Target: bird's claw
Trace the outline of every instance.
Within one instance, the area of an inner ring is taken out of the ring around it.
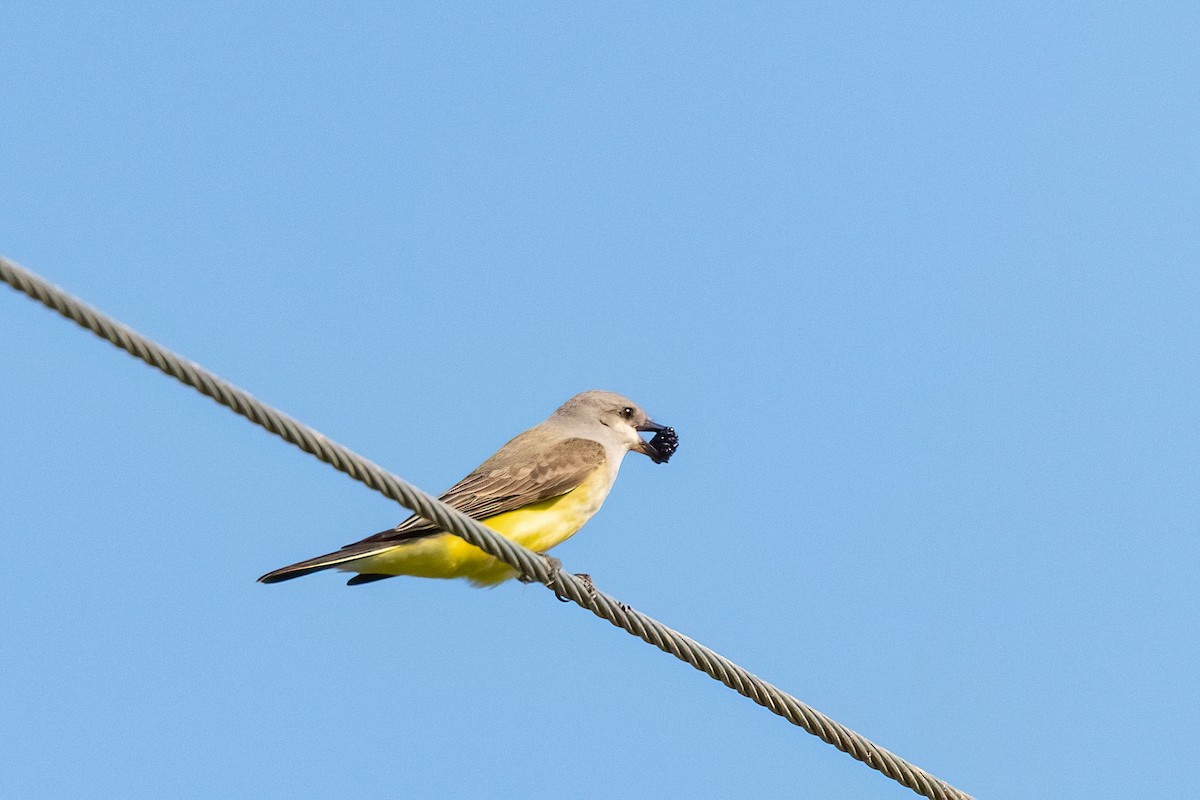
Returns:
[[[563,594],[558,588],[561,584],[560,577],[562,570],[562,563],[560,559],[542,553],[541,556],[549,571],[547,584],[560,602],[570,602],[570,598]],[[580,573],[573,576],[584,584],[588,598],[594,600],[598,593],[590,574]],[[537,582],[537,579],[527,575],[518,575],[517,579],[523,583]]]
[[[546,583],[554,592],[557,599],[561,602],[569,602],[569,598],[565,597],[557,588],[558,582],[558,576],[562,569],[562,563],[560,559],[547,555],[543,553],[539,553],[543,560],[549,572],[548,579]],[[528,583],[539,582],[538,578],[528,575],[518,575],[517,578],[521,583]]]
[[[561,593],[558,588],[560,584],[560,574],[562,570],[562,561],[553,557],[543,555],[544,558],[551,572],[549,585],[553,592],[557,600],[563,603],[569,602],[569,598]]]
[[[557,573],[562,570],[562,564],[561,560],[542,553],[537,554],[542,558],[550,574],[549,581],[553,582]],[[515,576],[518,581],[526,584],[540,582],[540,579],[528,574],[519,574]]]

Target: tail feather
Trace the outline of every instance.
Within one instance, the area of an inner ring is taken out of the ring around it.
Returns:
[[[395,577],[395,575],[370,573],[357,574],[346,582],[348,586],[355,586]]]
[[[303,576],[350,562],[389,548],[384,547],[355,548],[351,547],[312,558],[270,571],[259,578],[258,582],[268,584],[280,582]]]

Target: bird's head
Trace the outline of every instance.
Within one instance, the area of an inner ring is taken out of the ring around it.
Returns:
[[[636,403],[618,394],[599,390],[591,390],[576,395],[557,410],[552,418],[589,424],[599,423],[617,434],[630,450],[644,454],[656,463],[666,463],[678,448],[678,438],[673,429],[654,422],[648,416]],[[649,441],[642,438],[641,433],[648,432],[655,434]]]

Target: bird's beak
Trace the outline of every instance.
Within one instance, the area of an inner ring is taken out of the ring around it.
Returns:
[[[640,432],[652,432],[656,434],[648,441],[641,441],[640,446],[635,446],[636,450],[648,456],[653,461],[659,464],[667,462],[678,448],[678,437],[673,428],[661,425],[648,420],[635,428]]]

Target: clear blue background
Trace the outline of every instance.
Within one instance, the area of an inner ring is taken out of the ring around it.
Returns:
[[[597,387],[625,392],[682,434],[670,466],[631,456],[603,512],[555,554],[614,595],[704,642],[854,729],[980,798],[1186,796],[1193,790],[1198,670],[1200,246],[1200,12],[1195,4],[812,5],[472,4],[8,4],[0,14],[0,252],[427,489],[438,492],[576,391]],[[328,573],[268,588],[258,574],[393,525],[405,511],[8,290],[0,291],[0,796],[15,798],[486,797],[909,797],[909,792],[685,666],[538,588],[395,580],[350,590]]]

